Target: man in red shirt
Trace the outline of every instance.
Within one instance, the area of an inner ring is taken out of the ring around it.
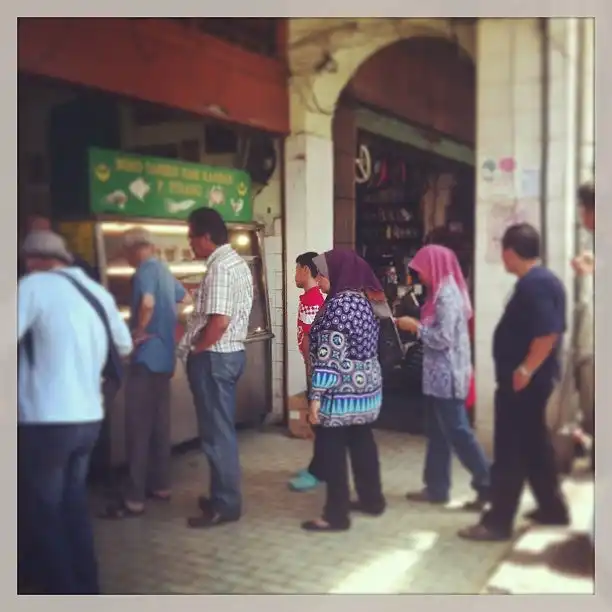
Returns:
[[[316,279],[318,272],[312,260],[319,254],[312,252],[307,252],[297,257],[296,262],[295,282],[297,287],[305,291],[300,297],[297,321],[297,335],[298,347],[304,359],[306,370],[307,385],[310,383],[309,330],[319,310],[323,306],[325,298],[317,284]],[[289,487],[295,491],[304,491],[312,489],[319,485],[321,481],[321,468],[316,449],[316,430],[313,430],[315,437],[314,451],[312,460],[308,468],[300,471],[289,481]]]

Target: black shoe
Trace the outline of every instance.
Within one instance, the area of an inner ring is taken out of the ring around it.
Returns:
[[[218,513],[206,513],[198,517],[191,517],[187,519],[187,524],[189,528],[200,529],[209,528],[228,523],[236,522],[241,518],[238,516],[225,516]]]
[[[512,534],[508,532],[496,531],[482,524],[477,524],[470,527],[465,528],[459,531],[457,535],[463,539],[480,542],[498,542],[510,540],[512,536]]]
[[[212,514],[213,511],[212,504],[209,498],[203,495],[198,497],[197,504],[199,509],[205,514]]]
[[[568,526],[571,522],[567,513],[555,516],[551,514],[549,515],[545,514],[542,510],[538,508],[525,514],[525,518],[529,520],[544,526]]]
[[[466,511],[473,512],[483,512],[489,502],[488,497],[483,494],[479,494],[476,499],[466,502],[462,505],[462,509]]]
[[[381,516],[385,512],[385,507],[383,504],[382,508],[373,509],[367,508],[359,501],[351,501],[350,504],[350,509],[352,512],[356,512],[370,516],[375,517]]]
[[[434,505],[445,505],[449,503],[449,498],[439,499],[435,498],[431,498],[426,490],[420,490],[422,491],[410,492],[406,494],[406,500],[419,503],[426,503]]]

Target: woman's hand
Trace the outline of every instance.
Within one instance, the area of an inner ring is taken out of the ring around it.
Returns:
[[[395,322],[398,328],[403,331],[413,333],[417,333],[419,328],[419,323],[416,319],[406,316],[395,318]]]
[[[311,400],[309,403],[308,415],[308,419],[311,425],[317,425],[319,421],[320,400]]]

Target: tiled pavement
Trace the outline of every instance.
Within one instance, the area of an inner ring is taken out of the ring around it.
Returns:
[[[572,512],[572,524],[570,528],[540,528],[530,530],[516,541],[512,549],[491,577],[484,592],[502,594],[593,594],[595,589],[594,580],[594,554],[588,535],[591,526],[594,491],[593,481],[588,473],[580,472],[565,481],[564,490],[571,504]]]
[[[320,516],[324,491],[292,494],[285,485],[291,473],[307,464],[311,448],[310,442],[289,439],[278,431],[252,432],[240,433],[241,458],[243,469],[244,517],[240,522],[208,530],[189,530],[184,519],[196,511],[196,497],[206,490],[207,468],[198,451],[175,458],[173,465],[175,487],[172,503],[151,503],[144,517],[115,522],[96,520],[95,527],[100,562],[103,592],[121,594],[388,593],[480,593],[511,544],[484,544],[462,541],[456,537],[456,531],[476,518],[459,510],[411,504],[403,498],[407,489],[419,488],[424,448],[423,440],[402,434],[377,432],[383,471],[383,480],[389,508],[381,518],[355,517],[351,531],[338,534],[310,534],[300,530],[300,521]],[[458,498],[471,496],[468,477],[460,466],[455,466],[454,493]]]

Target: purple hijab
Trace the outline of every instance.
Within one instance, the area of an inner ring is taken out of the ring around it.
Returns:
[[[348,249],[333,249],[314,258],[313,262],[321,275],[327,278],[330,282],[330,289],[328,295],[328,299],[343,291],[349,290],[366,292],[375,301],[384,300],[384,292],[381,284],[368,263],[353,251]]]

